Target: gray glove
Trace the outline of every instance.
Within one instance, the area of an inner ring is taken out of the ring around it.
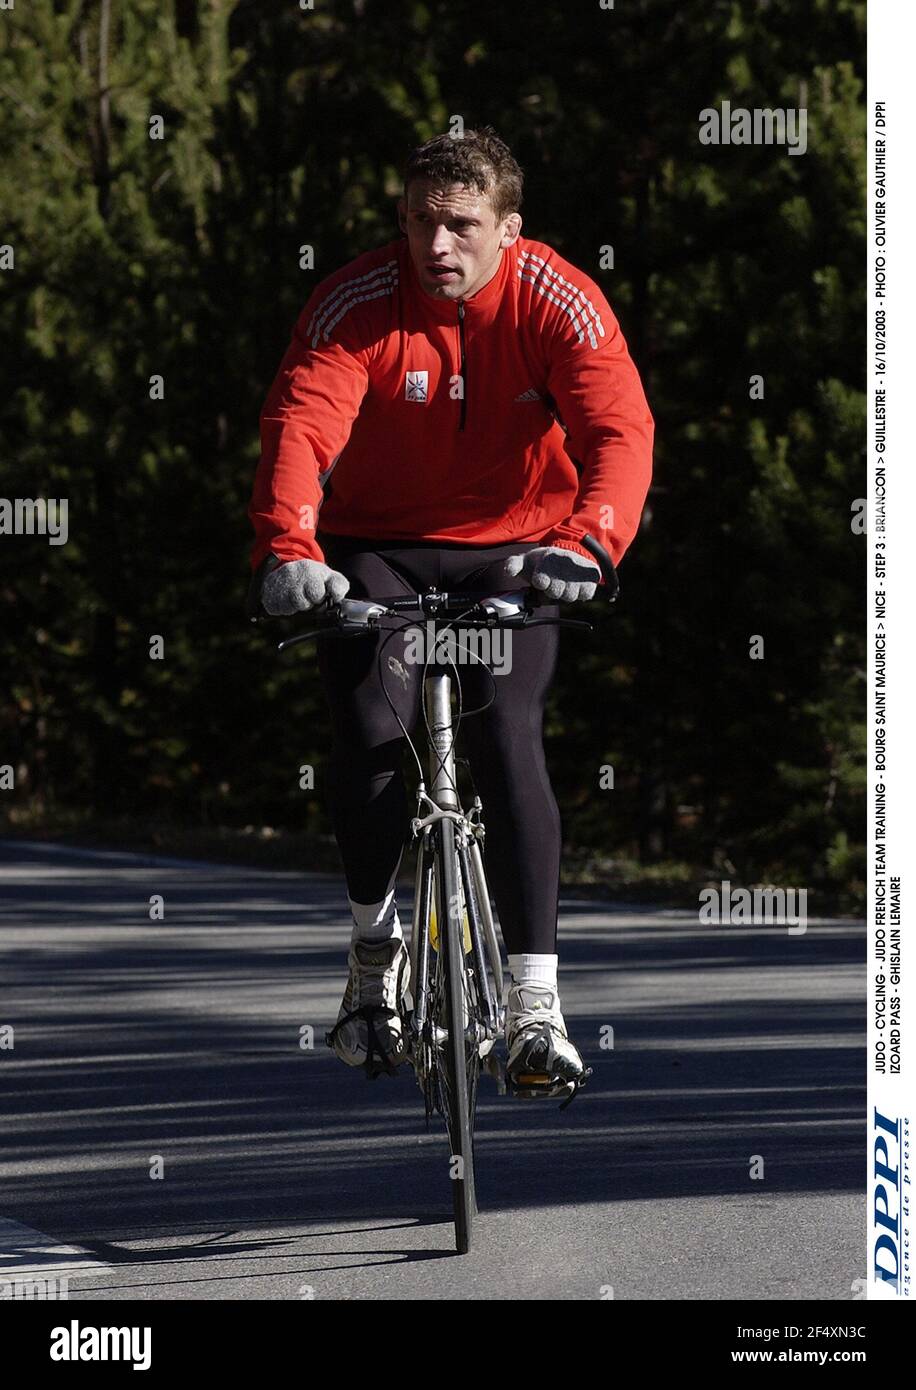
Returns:
[[[520,577],[534,588],[545,592],[550,599],[563,602],[586,601],[594,598],[601,573],[597,565],[574,552],[561,547],[538,547],[528,552],[509,556],[504,563],[504,572],[507,578]]]
[[[310,610],[326,598],[335,603],[345,597],[350,587],[349,580],[342,574],[317,561],[303,559],[282,563],[264,578],[261,589],[261,601],[266,612],[274,616],[285,616]]]

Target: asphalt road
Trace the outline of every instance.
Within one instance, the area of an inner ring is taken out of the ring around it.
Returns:
[[[3,1113],[0,1194],[0,1281],[66,1277],[70,1299],[796,1299],[850,1300],[865,1268],[864,936],[862,923],[816,919],[801,936],[780,927],[700,926],[696,913],[564,901],[561,916],[561,987],[567,1023],[596,1075],[570,1108],[497,1096],[492,1080],[482,1080],[476,1145],[479,1215],[471,1254],[455,1256],[444,1132],[424,1129],[421,1098],[409,1070],[371,1083],[336,1060],[322,1043],[344,987],[349,929],[342,881],[328,877],[255,871],[149,857],[0,842],[0,1031],[0,1090]],[[151,896],[164,899],[164,919],[150,920]]]

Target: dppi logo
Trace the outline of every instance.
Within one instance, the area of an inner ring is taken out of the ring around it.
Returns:
[[[887,1119],[874,1107],[874,1224],[875,1230],[883,1229],[876,1240],[874,1250],[874,1278],[890,1284],[895,1292],[899,1293],[900,1186],[899,1180],[900,1164],[900,1121]]]

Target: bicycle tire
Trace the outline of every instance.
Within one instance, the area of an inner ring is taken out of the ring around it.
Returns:
[[[456,1251],[466,1254],[470,1248],[473,1219],[477,1211],[474,1175],[473,1128],[476,1105],[478,1057],[476,1044],[469,1046],[466,1036],[466,1010],[471,1011],[467,995],[460,881],[453,823],[445,819],[439,826],[440,856],[437,877],[439,893],[439,962],[444,974],[444,997],[447,1038],[441,1052],[440,1076],[443,1106],[450,1147],[450,1176],[452,1180]]]
[[[491,906],[489,889],[480,845],[477,840],[472,840],[469,847],[476,880],[476,886],[484,938],[486,945],[489,966],[493,980],[497,1002],[501,1004],[504,991],[504,976],[499,944]]]

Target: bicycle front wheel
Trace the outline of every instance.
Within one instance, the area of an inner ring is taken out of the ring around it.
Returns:
[[[474,1176],[473,1131],[479,1061],[473,1014],[469,1001],[466,968],[463,897],[457,859],[454,824],[444,819],[439,828],[441,855],[437,866],[438,896],[439,956],[447,1037],[441,1049],[439,1064],[440,1089],[450,1146],[450,1175],[453,1191],[456,1249],[460,1254],[469,1251],[473,1218],[477,1211]]]

